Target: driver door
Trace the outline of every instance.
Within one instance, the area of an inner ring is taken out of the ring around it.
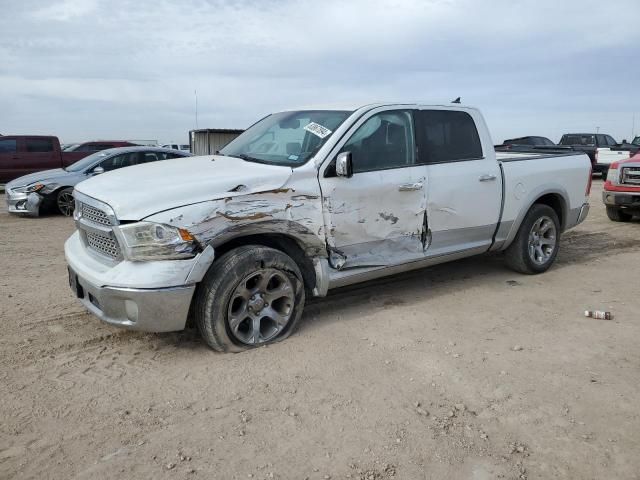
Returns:
[[[426,165],[417,165],[412,112],[408,110],[391,110],[377,113],[362,121],[339,149],[338,153],[347,152],[351,154],[353,173],[352,177],[338,176],[330,165],[321,175],[320,182],[323,198],[323,212],[331,266],[338,269],[390,265],[423,258],[424,225],[426,202]]]

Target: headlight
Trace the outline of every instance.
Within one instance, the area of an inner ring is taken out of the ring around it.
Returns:
[[[616,168],[609,168],[607,174],[606,180],[614,184],[618,184],[619,183],[618,178],[618,169]]]
[[[178,228],[168,225],[149,222],[139,222],[114,227],[113,230],[119,241],[125,258],[132,261],[145,260],[182,259],[194,257],[199,247],[195,239],[186,229]]]
[[[33,183],[35,184],[27,185],[25,186],[12,189],[14,192],[23,193],[30,193],[37,192],[45,188],[45,185],[41,183]]]

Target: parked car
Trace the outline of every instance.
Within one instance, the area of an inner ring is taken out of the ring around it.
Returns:
[[[572,134],[572,133],[563,135],[559,143],[561,145],[570,146],[575,150],[582,151],[588,154],[592,162],[593,171],[602,174],[602,179],[606,178],[609,167],[612,162],[622,160],[629,157],[629,151],[617,149],[619,145],[610,135],[595,133]]]
[[[44,210],[56,209],[63,215],[70,216],[74,210],[73,188],[80,182],[93,176],[124,167],[174,158],[192,156],[188,153],[167,149],[147,147],[120,147],[97,152],[82,159],[65,168],[54,169],[35,173],[15,179],[7,184],[5,188],[6,200],[9,213],[30,216],[37,216]]]
[[[186,144],[177,144],[173,143],[171,144],[166,144],[161,146],[164,148],[168,148],[176,150],[186,151],[190,151],[190,145]]]
[[[138,146],[138,144],[127,141],[119,140],[114,141],[112,140],[101,140],[97,141],[93,141],[76,144],[71,145],[64,149],[64,151],[91,152],[95,152],[114,148],[132,146]]]
[[[538,146],[549,146],[554,147],[555,145],[551,140],[546,137],[538,136],[525,136],[511,139],[503,140],[502,146],[508,147],[515,145]]]
[[[72,151],[62,151],[58,137],[53,136],[3,136],[0,140],[0,183],[5,183],[21,176],[40,171],[55,168],[63,168],[92,153],[98,145],[94,145],[90,151],[89,147]]]
[[[554,144],[551,140],[546,137],[538,136],[526,136],[517,138],[504,140],[502,144],[494,146],[496,151],[520,151],[524,152],[531,151],[549,151],[572,150],[572,148],[567,146],[561,146]]]
[[[640,215],[640,153],[636,153],[634,156],[628,159],[612,163],[609,169],[602,195],[608,217],[613,221],[622,222],[630,221],[634,215]]]
[[[584,153],[495,153],[488,130],[479,110],[457,106],[430,106],[406,104],[376,104],[350,110],[289,111],[266,116],[214,155],[188,158],[180,162],[136,166],[84,181],[75,189],[77,230],[64,244],[72,290],[86,308],[105,322],[129,329],[158,332],[184,329],[190,310],[207,345],[218,351],[238,351],[286,338],[298,323],[307,296],[325,296],[330,289],[490,251],[504,251],[508,266],[529,275],[546,271],[556,259],[561,233],[583,221],[589,211],[590,161]]]

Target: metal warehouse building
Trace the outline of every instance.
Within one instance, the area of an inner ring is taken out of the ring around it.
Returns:
[[[189,131],[190,150],[195,155],[202,155],[213,154],[239,135],[245,130],[239,129],[199,129]]]

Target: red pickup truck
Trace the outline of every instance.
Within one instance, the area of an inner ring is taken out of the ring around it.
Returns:
[[[18,177],[39,171],[58,168],[63,168],[94,152],[110,148],[135,145],[129,142],[117,141],[88,142],[89,147],[68,152],[61,150],[59,139],[54,136],[0,136],[0,184],[6,183]]]
[[[630,221],[634,215],[640,215],[640,153],[637,153],[630,158],[621,161],[613,162],[609,168],[602,195],[608,216],[611,220],[621,222]]]

